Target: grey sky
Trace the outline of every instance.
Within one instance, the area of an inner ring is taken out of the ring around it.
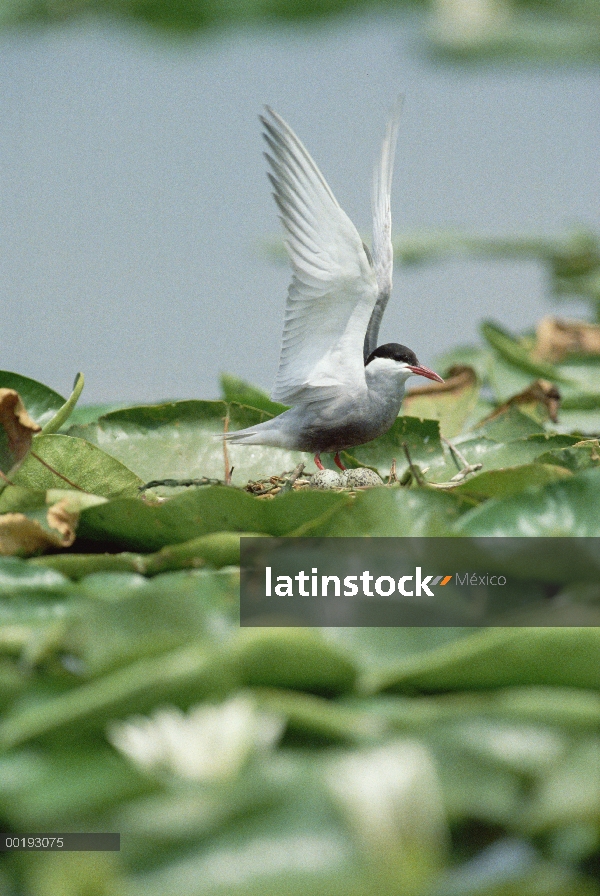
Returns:
[[[284,116],[305,143],[346,211],[362,231],[370,231],[369,191],[372,166],[390,106],[399,90],[406,94],[397,158],[392,209],[396,228],[453,226],[489,232],[537,230],[551,234],[574,222],[600,228],[598,70],[591,68],[456,68],[434,66],[418,53],[410,18],[334,22],[322,30],[244,32],[179,44],[165,44],[144,33],[78,25],[59,30],[6,33],[0,37],[1,285],[4,306],[1,366],[41,380],[67,393],[77,369],[86,373],[85,400],[153,400],[169,397],[215,397],[219,371],[227,370],[269,389],[276,369],[289,269],[273,265],[260,249],[261,241],[279,232],[266,175],[257,116],[266,102]],[[528,326],[548,309],[541,271],[533,264],[458,262],[398,271],[380,339],[408,344],[425,364],[458,341],[474,340],[479,319],[491,316],[513,330]]]

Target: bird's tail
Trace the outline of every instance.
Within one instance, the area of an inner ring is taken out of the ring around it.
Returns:
[[[222,433],[216,437],[235,444],[260,445],[265,445],[273,447],[285,447],[283,442],[281,430],[273,426],[273,421],[267,419],[267,421],[245,429],[237,431]]]

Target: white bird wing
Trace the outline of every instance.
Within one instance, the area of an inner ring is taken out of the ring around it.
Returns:
[[[373,233],[373,263],[378,286],[378,297],[368,327],[364,343],[364,361],[376,347],[381,321],[392,291],[393,259],[393,248],[391,236],[391,192],[394,162],[400,116],[405,96],[400,95],[396,101],[391,113],[382,145],[381,155],[374,169],[372,193]]]
[[[377,280],[366,250],[356,229],[341,207],[306,149],[286,123],[267,107],[268,118],[261,118],[270,152],[265,154],[271,169],[269,175],[286,233],[286,246],[294,272],[287,299],[279,367],[272,395],[272,399],[290,404],[327,400],[342,391],[366,390],[363,355],[365,334],[378,296]]]

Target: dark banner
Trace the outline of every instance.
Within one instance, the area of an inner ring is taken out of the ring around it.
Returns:
[[[247,626],[600,626],[600,538],[264,538],[241,538],[241,570],[240,625]]]

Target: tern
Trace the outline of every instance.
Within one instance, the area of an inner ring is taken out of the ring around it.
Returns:
[[[337,467],[344,469],[339,452],[371,441],[389,430],[398,416],[408,377],[416,374],[441,383],[441,376],[419,363],[413,351],[397,342],[376,346],[380,324],[392,290],[393,257],[390,197],[401,100],[397,101],[392,112],[374,172],[372,192],[373,238],[371,253],[337,200],[306,148],[285,121],[269,107],[261,118],[268,150],[264,154],[270,169],[268,175],[286,236],[285,243],[293,271],[286,304],[280,361],[271,399],[289,405],[290,409],[264,423],[222,435],[229,442],[250,445],[264,445],[311,452],[317,467],[322,470],[321,453],[332,453]]]

